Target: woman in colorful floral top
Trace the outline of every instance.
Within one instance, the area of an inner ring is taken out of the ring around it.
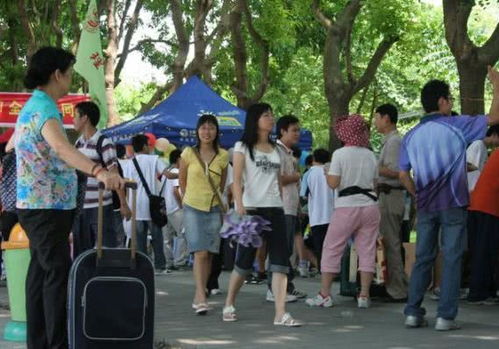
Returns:
[[[62,117],[57,107],[56,101],[68,93],[72,78],[72,66],[76,60],[72,54],[61,49],[50,47],[45,47],[36,52],[31,59],[25,79],[25,88],[34,89],[33,94],[21,111],[17,120],[15,136],[15,146],[17,157],[17,207],[20,222],[30,241],[31,258],[26,283],[27,335],[27,348],[67,348],[68,344],[66,329],[66,298],[68,273],[71,263],[68,239],[73,220],[73,214],[76,204],[76,190],[77,182],[74,168],[94,176],[109,189],[123,188],[124,180],[116,174],[111,173],[84,156],[69,143],[62,124]]]

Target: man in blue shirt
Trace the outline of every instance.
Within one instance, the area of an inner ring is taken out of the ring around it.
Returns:
[[[400,154],[400,180],[410,193],[416,197],[417,205],[417,228],[416,261],[412,271],[407,305],[404,311],[406,318],[405,327],[419,327],[426,326],[425,309],[421,307],[425,293],[430,283],[433,264],[437,253],[439,232],[441,229],[441,249],[444,257],[443,274],[440,288],[441,292],[437,313],[435,329],[443,331],[459,328],[454,321],[458,311],[458,306],[461,266],[461,257],[463,252],[466,220],[466,208],[469,202],[466,169],[466,146],[472,142],[485,137],[487,125],[499,123],[499,72],[489,67],[489,78],[493,86],[493,99],[489,116],[462,116],[450,117],[453,103],[448,84],[438,80],[432,80],[425,85],[421,93],[421,102],[427,115],[422,118],[419,124],[406,134],[402,142]],[[414,179],[410,175],[411,168],[414,173]]]

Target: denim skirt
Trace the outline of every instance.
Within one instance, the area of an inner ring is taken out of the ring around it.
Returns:
[[[221,214],[219,206],[212,207],[209,212],[199,210],[184,204],[183,211],[183,221],[189,253],[200,251],[208,251],[212,253],[218,254],[220,245],[220,232],[222,224],[221,219]]]

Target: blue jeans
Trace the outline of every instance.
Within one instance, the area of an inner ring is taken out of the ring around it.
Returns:
[[[151,243],[153,248],[154,258],[154,263],[155,269],[166,269],[166,261],[164,251],[164,241],[162,232],[161,228],[156,225],[150,221],[136,221],[137,245],[137,249],[143,253],[147,254],[147,233],[149,229],[152,238]]]
[[[440,298],[437,311],[437,316],[451,321],[457,316],[461,273],[461,261],[464,248],[464,243],[467,211],[463,208],[453,208],[445,210],[432,212],[420,212],[417,216],[417,225],[416,260],[411,275],[408,298],[408,302],[403,314],[422,317],[427,312],[421,306],[426,292],[431,281],[433,265],[438,251],[438,236],[441,228],[441,249],[443,257],[443,269],[440,287]]]

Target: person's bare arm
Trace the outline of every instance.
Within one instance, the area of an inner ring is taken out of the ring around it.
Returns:
[[[179,178],[179,175],[180,174],[171,172],[171,168],[167,168],[169,169],[165,169],[162,174],[163,175],[168,179],[170,180]]]
[[[126,194],[125,189],[117,189],[116,192],[119,198],[120,202],[120,212],[123,218],[127,219],[125,220],[130,220],[132,215],[131,211],[126,200]],[[118,165],[116,165],[107,170],[109,170],[109,171],[118,175],[119,175]]]
[[[301,176],[299,172],[295,172],[297,173],[287,174],[282,174],[280,175],[280,179],[282,186],[285,186],[290,184],[299,182],[301,178]]]
[[[330,188],[335,189],[340,185],[341,181],[341,176],[331,175],[328,174],[326,177],[327,183],[328,184]]]
[[[179,173],[178,175],[180,190],[182,194],[182,199],[185,194],[186,190],[187,182],[187,175],[188,167],[186,163],[183,159],[180,159]]]
[[[499,124],[499,71],[495,69],[488,65],[488,77],[492,85],[493,89],[493,97],[488,117],[488,123],[492,125],[493,124]]]
[[[174,187],[174,192],[173,190],[174,197],[176,201],[180,208],[184,207],[183,206],[182,201],[182,197],[180,193],[180,190],[178,186]]]
[[[400,180],[402,184],[412,196],[416,196],[416,190],[414,182],[411,176],[409,171],[400,171],[399,174],[399,180]]]
[[[15,148],[15,143],[16,131],[14,131],[14,132],[7,143],[5,148],[5,152],[8,152]]]
[[[398,171],[394,171],[385,166],[380,166],[379,169],[379,176],[385,177],[387,178],[398,179],[399,177],[399,173]]]
[[[245,158],[244,154],[238,152],[234,152],[233,157],[233,175],[234,175],[232,187],[233,189],[234,200],[236,205],[237,211],[240,215],[245,215],[246,211],[243,205],[242,198],[243,193],[242,178],[243,173],[245,166]]]

